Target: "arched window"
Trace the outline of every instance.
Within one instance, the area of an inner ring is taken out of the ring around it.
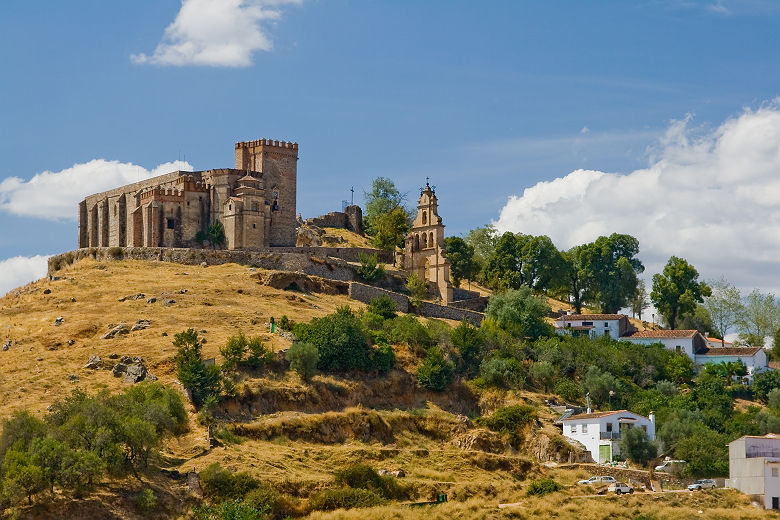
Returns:
[[[423,233],[423,237],[422,246],[423,248],[427,248],[427,234]]]
[[[252,205],[252,211],[257,211],[259,210],[259,206],[257,202],[253,202]]]
[[[430,247],[434,247],[434,235],[432,231],[430,234]]]
[[[427,213],[428,212],[424,211],[422,213],[422,224],[425,225],[427,224]]]
[[[272,211],[276,211],[279,209],[278,202],[278,198],[279,194],[278,190],[275,186],[272,191],[273,197],[272,208],[271,206]]]

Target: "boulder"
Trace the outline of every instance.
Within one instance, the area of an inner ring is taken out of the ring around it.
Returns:
[[[405,470],[400,469],[399,470],[391,471],[390,474],[391,475],[397,478],[404,478],[406,475],[404,471]]]
[[[151,324],[149,320],[141,319],[143,320],[139,320],[131,327],[131,331],[135,331],[142,330],[149,328]]]
[[[168,299],[164,300],[163,304],[167,306],[172,305],[176,303],[176,300],[174,299]]]
[[[147,305],[148,304],[152,304],[156,302],[158,300],[154,297],[150,297],[150,298],[146,300]]]
[[[79,377],[77,375],[73,374],[69,374],[68,377],[69,381],[74,382],[75,382],[79,381]]]
[[[51,293],[51,289],[48,289],[48,288],[44,290],[43,293],[44,294],[46,295]]]
[[[119,377],[123,375],[127,370],[127,365],[123,363],[120,362],[113,366],[112,373],[115,377]]]
[[[118,335],[124,335],[129,333],[129,328],[124,324],[120,324],[114,327],[100,338],[105,339],[111,339]]]
[[[139,363],[134,363],[127,366],[126,370],[123,377],[124,382],[132,383],[136,383],[142,381],[146,378],[147,374],[146,368],[143,364]]]
[[[59,326],[63,324],[61,323],[64,323],[64,317],[62,316],[58,316],[55,320],[54,324],[55,326]]]
[[[296,242],[296,247],[317,247],[322,246],[323,242],[322,237],[326,232],[321,228],[312,224],[305,224],[297,229]]]
[[[7,340],[3,345],[2,347],[2,351],[8,351],[11,346],[12,342],[11,340]]]
[[[91,369],[97,369],[101,368],[103,363],[101,357],[97,355],[91,355],[84,367],[84,368]]]

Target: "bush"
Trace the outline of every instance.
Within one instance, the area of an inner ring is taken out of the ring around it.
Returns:
[[[416,273],[412,272],[407,279],[406,288],[410,294],[410,303],[414,306],[419,305],[423,299],[425,299],[428,295],[428,285],[427,281],[420,278]]]
[[[377,346],[374,350],[372,361],[372,365],[374,369],[381,373],[388,373],[395,365],[396,360],[394,352],[392,348],[389,344],[385,343]]]
[[[193,510],[193,515],[196,520],[263,520],[266,518],[265,513],[265,509],[259,510],[252,506],[238,499],[223,502],[218,506],[196,506]]]
[[[582,387],[577,382],[567,378],[561,378],[556,383],[553,390],[555,394],[559,395],[561,397],[566,401],[573,402],[578,402],[583,398],[584,394]]]
[[[369,254],[359,253],[358,258],[360,265],[357,269],[357,272],[361,279],[370,284],[375,282],[384,277],[385,272],[384,265],[379,263],[377,254],[367,255]]]
[[[445,359],[439,347],[431,347],[428,352],[425,358],[417,370],[417,378],[420,385],[430,390],[441,391],[445,389],[451,382],[454,376],[455,370],[454,364],[450,361]]]
[[[310,343],[317,347],[320,356],[317,368],[325,372],[333,372],[357,370],[373,370],[374,350],[371,346],[359,318],[345,305],[332,314],[321,318],[314,318],[310,324],[297,324],[294,332],[299,342]]]
[[[221,502],[227,500],[241,500],[251,491],[259,487],[259,483],[256,479],[246,472],[232,473],[221,467],[219,463],[212,463],[202,470],[199,474],[200,479],[205,495],[210,499],[216,502]]]
[[[525,368],[521,362],[513,358],[509,358],[493,357],[482,362],[479,369],[480,377],[480,381],[485,385],[508,389],[521,389],[525,384]]]
[[[220,351],[224,359],[222,367],[224,371],[229,372],[235,370],[243,358],[248,349],[248,342],[246,336],[240,331],[238,334],[230,337]]]
[[[329,511],[340,509],[362,508],[375,506],[383,504],[385,500],[375,492],[365,489],[341,488],[343,489],[327,489],[315,494],[311,496],[309,503],[312,510]]]
[[[674,456],[688,462],[683,471],[684,476],[699,477],[707,477],[728,476],[729,472],[728,449],[727,444],[730,440],[728,436],[703,428],[694,435],[678,440],[675,445]]]
[[[385,319],[391,319],[396,317],[396,308],[395,304],[387,294],[381,294],[371,300],[368,306],[367,311],[376,315],[378,315]]]
[[[561,485],[551,478],[543,478],[531,482],[526,492],[527,496],[544,496],[551,493],[556,492],[562,489]]]
[[[550,363],[546,361],[537,361],[530,366],[529,373],[533,381],[534,386],[540,391],[549,392],[553,387],[555,379],[557,374],[554,366]]]
[[[304,381],[310,381],[315,374],[318,362],[320,357],[319,352],[316,346],[310,343],[300,342],[295,342],[288,350],[286,354],[286,358],[290,363],[290,367],[298,373]]]
[[[656,444],[649,440],[646,432],[642,428],[635,427],[629,429],[620,436],[619,447],[622,456],[638,464],[645,465],[650,460],[656,457],[658,453]]]
[[[491,416],[478,418],[476,422],[479,425],[484,426],[492,430],[509,436],[510,442],[515,446],[519,445],[523,440],[522,429],[537,418],[536,410],[532,407],[527,405],[513,405],[496,409]]]
[[[136,504],[139,509],[143,511],[151,511],[156,507],[157,503],[157,498],[153,490],[149,488],[145,488],[140,491],[136,497]]]
[[[391,320],[387,321],[384,328],[388,338],[392,343],[397,344],[403,343],[412,347],[427,347],[433,344],[431,336],[427,328],[413,315],[403,315]]]
[[[209,395],[219,395],[220,383],[220,371],[216,365],[208,366],[204,364],[201,352],[201,344],[198,338],[198,334],[194,329],[190,329],[175,335],[173,344],[177,349],[174,359],[177,369],[177,377],[182,384],[190,393],[194,406],[199,407]]]
[[[260,511],[267,511],[268,516],[273,520],[279,520],[294,516],[299,516],[296,505],[288,498],[281,494],[275,489],[266,485],[261,484],[259,487],[249,492],[244,499],[244,503],[249,505]]]
[[[770,391],[776,388],[780,388],[780,371],[769,370],[755,375],[753,379],[753,385],[752,385],[754,397],[759,400],[766,402]]]
[[[534,296],[530,288],[525,286],[518,289],[509,291],[491,296],[486,311],[486,317],[494,322],[502,329],[519,338],[528,338],[535,340],[540,337],[553,335],[552,326],[545,321],[545,317],[549,314],[550,308],[546,300],[541,297]]]
[[[466,321],[462,321],[459,325],[452,330],[450,334],[450,339],[454,348],[459,354],[461,361],[461,371],[467,374],[473,374],[477,370],[484,346],[484,337],[479,329],[471,325]]]
[[[267,347],[259,336],[249,338],[247,349],[249,353],[245,363],[250,367],[257,370],[263,367],[272,361],[274,357],[273,351]]]
[[[401,486],[393,476],[380,476],[369,464],[356,464],[339,470],[334,473],[336,483],[347,486],[351,488],[360,488],[370,490],[375,492],[381,496],[388,499],[404,499],[408,497],[408,490]]]
[[[288,331],[288,332],[293,330],[295,323],[286,316],[288,315],[282,315],[278,323],[278,326],[281,330]]]

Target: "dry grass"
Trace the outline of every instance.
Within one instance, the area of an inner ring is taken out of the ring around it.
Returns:
[[[337,228],[325,227],[324,229],[327,235],[336,236],[345,240],[347,244],[335,244],[336,246],[343,247],[373,247],[369,242],[367,236],[362,236],[349,230],[342,228]]]

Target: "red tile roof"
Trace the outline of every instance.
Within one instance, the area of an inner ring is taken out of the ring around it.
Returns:
[[[569,315],[564,315],[557,319],[564,321],[580,321],[603,320],[619,320],[622,318],[627,318],[627,316],[622,314],[573,314]]]
[[[566,421],[573,420],[589,419],[593,419],[600,418],[612,415],[626,413],[630,413],[644,417],[636,413],[625,410],[610,411],[596,412],[580,414],[571,416],[562,420]]]
[[[660,329],[656,330],[647,330],[634,332],[625,336],[627,338],[652,338],[650,339],[659,338],[690,338],[700,333],[696,330],[671,330]]]
[[[709,347],[706,351],[702,352],[703,355],[714,356],[724,355],[727,356],[753,356],[763,348],[759,347]]]

